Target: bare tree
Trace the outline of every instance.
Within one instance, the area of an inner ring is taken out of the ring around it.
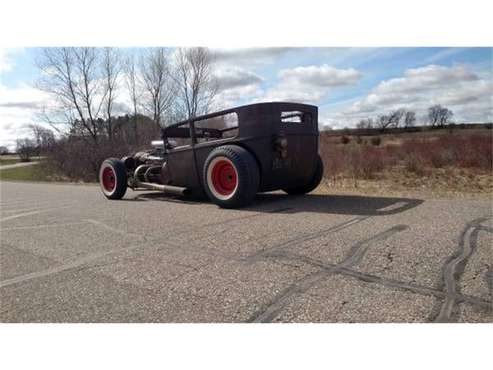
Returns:
[[[404,119],[404,127],[410,127],[415,125],[416,121],[416,113],[413,111],[406,111]]]
[[[399,127],[406,112],[405,109],[401,108],[391,112],[391,115],[392,127]]]
[[[377,117],[376,122],[377,127],[381,129],[382,130],[384,130],[389,127],[391,123],[390,119],[390,115],[386,114],[385,114]]]
[[[441,113],[440,114],[442,107],[439,105],[435,105],[428,108],[428,116],[429,122],[431,126],[435,126],[439,122]]]
[[[152,116],[153,120],[159,128],[163,125],[164,114],[170,110],[175,97],[175,85],[171,73],[169,58],[164,48],[152,48],[143,57],[141,61],[141,72],[144,91],[142,104],[145,111]]]
[[[129,96],[132,108],[134,139],[134,143],[137,144],[138,142],[138,107],[140,102],[139,99],[139,91],[138,72],[134,54],[132,54],[126,58],[124,66],[125,74],[125,84],[128,91]]]
[[[362,119],[357,123],[356,127],[360,129],[369,129],[374,127],[374,123],[372,118],[365,118],[367,119]]]
[[[9,148],[6,146],[0,146],[0,155],[4,155],[9,154]]]
[[[22,162],[29,162],[36,151],[36,146],[33,140],[27,138],[23,138],[21,139],[17,139],[16,144],[16,150]]]
[[[440,120],[440,126],[444,126],[446,124],[452,122],[450,121],[453,116],[453,111],[447,108],[443,108]]]
[[[428,114],[429,122],[431,126],[443,126],[449,122],[453,115],[453,112],[449,109],[440,105],[435,105],[428,108]]]
[[[121,64],[119,52],[113,48],[104,48],[103,53],[102,61],[103,89],[102,93],[104,101],[105,115],[105,119],[104,123],[109,140],[112,141],[114,132],[113,121],[113,110],[117,92],[119,75],[121,71]]]
[[[32,124],[28,126],[33,134],[35,147],[38,155],[44,152],[54,145],[55,141],[55,137],[53,131],[36,124]]]
[[[38,87],[52,95],[56,104],[54,108],[44,114],[46,121],[54,126],[60,123],[68,124],[70,131],[80,134],[83,138],[88,137],[92,138],[93,143],[97,144],[98,136],[102,129],[98,120],[105,97],[101,93],[101,80],[99,76],[99,50],[94,48],[43,48],[38,65],[42,72],[42,76],[38,83]],[[61,116],[61,120],[54,119],[51,115]]]
[[[382,131],[388,128],[394,127],[398,127],[405,113],[406,112],[402,109],[396,109],[398,110],[391,111],[389,114],[381,115],[377,118],[376,123],[377,127],[379,127]]]
[[[188,118],[194,117],[208,112],[212,104],[217,93],[218,87],[217,79],[214,74],[214,60],[208,48],[198,47],[193,48],[178,48],[176,56],[176,64],[177,72],[175,77],[179,88],[177,107],[178,111]]]

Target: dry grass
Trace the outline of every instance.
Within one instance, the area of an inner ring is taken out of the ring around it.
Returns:
[[[350,185],[354,187],[371,186],[372,181],[382,186],[384,182],[390,187],[429,189],[449,191],[478,192],[493,192],[493,145],[492,134],[489,129],[481,132],[461,132],[450,134],[407,134],[383,136],[379,145],[372,144],[371,139],[361,138],[357,140],[353,138],[346,144],[341,144],[341,140],[336,137],[321,135],[320,152],[325,165],[325,177],[327,185],[334,187]]]

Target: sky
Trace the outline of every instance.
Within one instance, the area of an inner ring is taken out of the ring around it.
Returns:
[[[215,69],[220,89],[217,98],[217,108],[227,108],[262,101],[292,101],[317,105],[319,109],[319,123],[321,128],[333,128],[354,127],[360,119],[377,116],[398,108],[413,110],[417,113],[418,123],[425,122],[427,108],[434,104],[442,104],[453,111],[454,122],[493,122],[493,48],[429,48],[267,48],[211,49],[215,57]],[[40,50],[35,48],[16,48],[12,49],[0,49],[0,144],[14,148],[16,138],[29,136],[28,125],[32,123],[43,124],[39,118],[39,111],[54,98],[35,88],[40,75],[35,63],[40,55]],[[119,93],[119,107],[124,107],[129,104],[124,93]],[[135,52],[137,49],[122,49],[122,53]]]

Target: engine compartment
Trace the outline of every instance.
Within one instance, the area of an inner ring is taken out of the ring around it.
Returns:
[[[139,187],[139,183],[145,183],[166,184],[168,180],[163,181],[162,175],[162,171],[166,166],[166,154],[163,148],[154,148],[147,150],[138,152],[130,156],[122,158],[122,160],[127,170],[128,183],[130,187],[135,188]]]

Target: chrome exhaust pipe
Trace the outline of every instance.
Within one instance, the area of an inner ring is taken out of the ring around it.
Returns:
[[[186,195],[190,192],[187,188],[169,185],[163,185],[154,183],[144,182],[139,181],[138,177],[142,171],[146,170],[144,177],[146,177],[147,173],[152,167],[148,165],[141,165],[137,167],[134,173],[134,184],[138,187],[147,189],[160,191],[166,193],[176,195]]]
[[[161,166],[151,166],[145,171],[144,176],[145,182],[150,182],[149,177],[149,176],[154,169],[161,169]]]
[[[165,185],[157,184],[153,183],[141,182],[137,180],[136,185],[143,188],[153,190],[157,190],[165,193],[183,196],[181,195],[186,195],[190,192],[187,188],[174,186],[170,185]]]

